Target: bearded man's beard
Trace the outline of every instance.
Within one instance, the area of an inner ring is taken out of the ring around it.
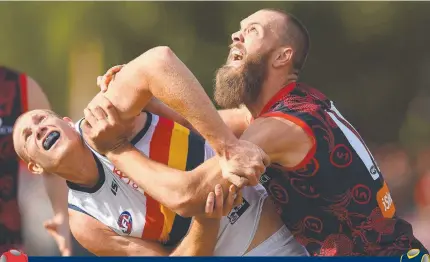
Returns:
[[[261,55],[257,55],[253,57],[247,57],[243,65],[239,67],[234,67],[227,65],[222,66],[221,68],[217,70],[216,77],[214,95],[215,102],[224,109],[238,108],[242,104],[249,105],[255,102],[261,92],[262,86],[267,76],[268,62],[271,52]]]

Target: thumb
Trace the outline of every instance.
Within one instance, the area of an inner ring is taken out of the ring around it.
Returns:
[[[248,179],[239,176],[233,173],[228,173],[227,176],[227,180],[228,178],[229,182],[233,184],[239,189],[243,188],[243,187],[249,183]]]
[[[64,256],[71,256],[72,254],[71,249],[67,247],[65,248],[61,251],[61,255]]]
[[[48,230],[56,230],[57,226],[57,225],[52,219],[47,221],[44,224],[45,229]]]
[[[263,163],[266,166],[264,167],[268,167],[271,163],[271,160],[269,156],[261,149],[260,148],[260,152],[262,157]]]
[[[50,220],[46,222],[45,221],[44,226],[45,228],[50,235],[54,238],[56,238],[58,235],[58,224],[52,220]]]

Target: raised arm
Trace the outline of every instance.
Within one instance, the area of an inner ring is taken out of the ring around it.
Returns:
[[[236,109],[226,109],[218,110],[219,115],[236,137],[239,138],[249,125],[252,117],[250,111],[243,104],[240,108]],[[165,104],[157,99],[158,98],[153,97],[149,102],[145,108],[146,112],[147,111],[155,114],[172,120],[188,128],[189,129],[194,130],[191,124],[182,116],[173,110]],[[102,92],[106,92],[111,82],[115,77],[118,72],[120,72],[124,65],[116,65],[107,70],[107,71],[104,75],[97,78],[97,84]]]
[[[139,113],[141,109],[145,107],[153,96],[154,96],[178,113],[185,117],[199,133],[201,133],[219,155],[223,155],[227,148],[236,144],[237,140],[225,124],[220,117],[211,101],[198,81],[190,71],[174,53],[169,47],[157,47],[149,50],[127,64],[122,69],[115,77],[105,94],[114,104],[118,108],[121,118],[131,118]]]
[[[238,140],[225,124],[196,78],[174,53],[167,47],[156,47],[146,52],[123,67],[112,82],[109,88],[104,94],[117,108],[122,119],[127,119],[137,115],[149,102],[154,96],[181,115],[208,141],[220,158],[222,171],[225,177],[237,177],[237,185],[243,185],[247,183],[251,185],[256,185],[265,165],[269,162],[267,157],[261,149],[250,143]],[[98,100],[99,95],[89,104],[89,109],[94,110]],[[248,161],[251,156],[259,159],[260,163],[256,166]],[[240,176],[249,178],[247,179],[241,178]]]

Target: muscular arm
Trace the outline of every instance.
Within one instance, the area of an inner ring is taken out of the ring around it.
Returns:
[[[154,96],[178,113],[186,118],[191,124],[209,143],[214,149],[218,155],[223,155],[229,146],[234,144],[238,141],[222,120],[211,101],[198,81],[195,77],[173,52],[167,47],[157,47],[149,50],[126,65],[122,69],[111,83],[108,89],[104,95],[115,105],[123,119],[130,118],[137,115],[141,109],[145,107],[153,96]]]
[[[238,139],[249,125],[252,117],[248,109],[244,106],[238,109],[229,109],[217,110],[221,118],[227,126],[234,134]],[[164,117],[172,120],[180,124],[189,129],[194,130],[191,124],[183,117],[174,111],[163,103],[157,99],[153,97],[145,109],[150,112]]]
[[[70,223],[72,232],[77,241],[85,248],[92,253],[98,256],[212,256],[218,230],[219,221],[208,222],[213,224],[202,224],[194,221],[192,225],[189,233],[175,250],[169,249],[156,242],[125,236],[119,236],[106,226],[97,220],[85,214],[73,210],[69,210],[70,214]],[[195,245],[196,242],[201,244]]]
[[[240,138],[243,133],[248,127],[250,124],[252,116],[249,110],[244,106],[241,107],[237,109],[228,109],[218,110],[219,113],[221,117],[226,124],[234,134],[236,137]]]
[[[297,124],[281,116],[275,116],[258,118],[250,124],[248,128],[240,138],[252,142],[264,150],[268,154],[272,161],[272,163],[276,163],[288,168],[293,168],[303,161],[314,145],[314,138],[311,132],[304,129]]]
[[[209,159],[195,169],[187,172],[174,169],[164,165],[157,163],[147,158],[131,145],[108,153],[107,156],[114,164],[154,198],[177,213],[183,216],[192,216],[204,213],[204,205],[207,195],[213,188],[215,184],[222,184],[225,196],[228,189],[229,183],[222,179],[220,166],[216,158]],[[302,161],[312,147],[313,143],[312,138],[299,126],[283,118],[279,118],[271,117],[258,119],[251,124],[241,137],[241,139],[247,140],[259,146],[273,159],[272,161],[287,167],[293,167]]]
[[[149,102],[146,107],[145,110],[147,111],[166,118],[172,120],[177,123],[178,123],[187,128],[192,130],[193,128],[192,126],[186,119],[176,112],[159,100],[157,98],[153,97]]]
[[[204,208],[208,193],[212,191],[216,184],[222,184],[224,195],[226,197],[230,183],[222,178],[218,160],[216,156],[206,161],[195,169],[191,171],[181,171],[156,162],[150,159],[145,156],[133,146],[129,145],[110,152],[106,154],[107,158],[120,170],[126,174],[140,187],[155,199],[179,215],[186,217],[194,216],[204,214],[205,210]]]

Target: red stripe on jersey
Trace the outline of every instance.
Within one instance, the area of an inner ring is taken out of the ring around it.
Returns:
[[[28,111],[28,97],[27,82],[27,78],[26,74],[21,74],[19,78],[20,84],[21,105],[21,107],[22,112],[20,113],[24,113]]]
[[[168,165],[170,148],[170,144],[174,122],[165,118],[159,117],[159,120],[153,134],[150,144],[150,149],[149,158],[157,162]]]
[[[149,158],[157,162],[168,165],[170,148],[170,144],[174,122],[165,118],[159,117],[158,123],[155,129],[150,143]],[[145,193],[146,199],[146,220],[142,235],[142,239],[160,240],[161,235],[163,230],[164,222],[164,216],[160,208],[160,204],[150,196]]]

